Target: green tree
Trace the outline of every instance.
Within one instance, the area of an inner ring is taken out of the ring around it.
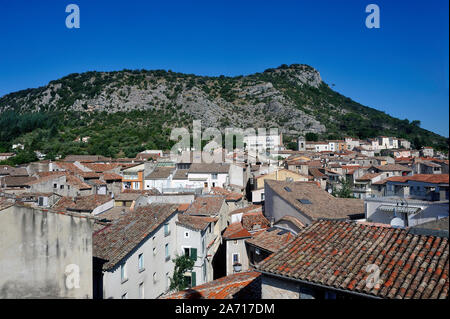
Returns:
[[[340,183],[341,187],[337,192],[333,187],[333,194],[335,197],[344,198],[354,198],[354,196],[352,194],[351,188],[351,184],[349,180],[347,179],[342,179],[344,180],[339,180],[339,185]]]
[[[309,132],[305,134],[305,137],[306,141],[318,141],[318,135],[314,133],[310,132]]]
[[[186,289],[188,286],[184,274],[189,271],[192,271],[195,261],[194,259],[185,255],[180,256],[176,256],[176,258],[172,260],[175,264],[173,276],[170,280],[170,289],[173,290],[178,290],[178,291]]]

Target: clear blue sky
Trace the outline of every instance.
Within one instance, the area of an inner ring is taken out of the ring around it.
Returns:
[[[412,0],[363,0],[245,1],[173,1],[129,0],[125,1],[73,0],[15,0],[0,2],[0,96],[14,91],[41,86],[70,73],[92,70],[104,71],[128,69],[162,69],[202,75],[245,75],[283,64],[300,63],[308,64],[319,70],[324,81],[331,85],[339,92],[365,105],[379,109],[401,119],[420,120],[423,127],[449,137],[449,9],[447,0],[416,1]],[[381,29],[367,29],[365,25],[365,8],[370,2],[380,6]],[[71,3],[79,4],[81,16],[80,29],[67,29],[65,7]]]

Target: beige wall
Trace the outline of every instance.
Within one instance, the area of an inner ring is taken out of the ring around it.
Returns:
[[[20,206],[12,206],[0,212],[0,231],[1,235],[0,246],[0,298],[92,298],[92,230],[93,224],[91,219],[83,218]],[[79,287],[67,285],[65,280],[74,278],[76,270],[69,264],[79,268]]]
[[[269,180],[287,181],[285,180],[288,178],[292,178],[294,182],[295,181],[308,181],[307,177],[288,170],[282,169],[284,170],[279,170],[263,176],[256,179],[257,181],[257,188],[264,188],[264,180],[268,179]]]

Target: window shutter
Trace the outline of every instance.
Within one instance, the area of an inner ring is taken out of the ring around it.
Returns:
[[[194,272],[192,272],[191,277],[191,287],[195,287],[196,285],[196,273]]]
[[[197,260],[197,248],[191,248],[191,259],[195,261]]]

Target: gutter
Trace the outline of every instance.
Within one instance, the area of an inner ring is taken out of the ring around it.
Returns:
[[[271,276],[279,278],[286,280],[290,280],[296,282],[309,286],[317,287],[319,288],[336,291],[341,292],[346,294],[350,294],[365,298],[376,299],[382,300],[383,298],[377,296],[361,293],[333,287],[315,283],[303,280],[290,277],[288,277],[277,274],[267,272],[257,269],[255,269],[256,271],[261,273],[265,275]]]

